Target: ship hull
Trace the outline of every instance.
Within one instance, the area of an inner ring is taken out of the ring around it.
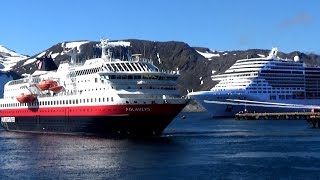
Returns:
[[[159,105],[139,106],[141,105],[133,106],[118,106],[113,108],[109,107],[104,109],[96,107],[92,109],[88,109],[88,107],[82,108],[88,110],[84,113],[79,115],[79,112],[84,112],[78,107],[78,115],[72,110],[69,108],[61,108],[55,111],[51,109],[52,112],[60,112],[64,113],[68,110],[69,114],[63,115],[60,113],[56,115],[47,115],[36,112],[45,112],[49,110],[37,110],[32,117],[30,112],[27,116],[14,116],[10,115],[1,117],[1,124],[6,130],[11,131],[43,133],[68,134],[76,134],[93,135],[109,137],[141,137],[160,136],[163,131],[184,107],[186,103],[181,104],[169,104]],[[106,111],[111,108],[110,113],[100,113]]]
[[[234,117],[236,113],[239,113],[240,111],[257,112],[263,113],[264,112],[303,112],[310,111],[314,108],[319,108],[320,104],[320,101],[316,99],[303,99],[281,100],[273,100],[273,101],[266,99],[270,95],[262,96],[254,96],[247,94],[240,94],[233,95],[228,92],[220,92],[218,95],[210,91],[204,91],[202,92],[191,93],[189,96],[196,100],[200,105],[206,109],[209,114],[213,117]]]

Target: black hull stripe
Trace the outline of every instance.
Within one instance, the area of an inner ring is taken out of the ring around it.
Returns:
[[[149,116],[122,115],[124,116],[94,116],[78,117],[74,116],[70,117],[54,117],[50,116],[42,117],[16,117],[14,122],[3,122],[1,123],[4,128],[10,131],[23,132],[50,133],[59,134],[73,134],[77,135],[82,134],[90,135],[113,136],[159,136],[174,118],[177,115]]]

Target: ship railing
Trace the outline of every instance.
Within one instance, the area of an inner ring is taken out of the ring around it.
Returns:
[[[132,59],[134,60],[132,61],[137,62],[143,62],[153,64],[153,61],[151,59],[145,58],[136,57]]]
[[[83,66],[85,62],[79,62],[71,64],[73,66],[71,67],[76,67]]]
[[[38,93],[38,97],[49,97],[64,96],[72,96],[81,94],[82,93],[74,92],[66,92],[56,93],[56,94],[52,92],[45,92],[47,93],[39,94]]]
[[[175,71],[171,70],[163,70],[160,72],[168,74],[179,75],[180,74],[179,70]]]
[[[54,97],[49,93],[45,93],[47,94],[39,94],[38,97]]]

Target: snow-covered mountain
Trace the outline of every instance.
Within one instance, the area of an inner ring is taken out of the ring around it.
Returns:
[[[124,57],[128,51],[134,54],[139,54],[143,53],[144,57],[151,59],[155,65],[161,69],[174,71],[178,69],[181,75],[178,80],[179,87],[182,93],[186,93],[189,90],[207,90],[212,88],[217,82],[212,81],[211,76],[213,74],[219,74],[225,71],[239,59],[267,56],[270,50],[262,49],[239,50],[231,51],[218,51],[203,47],[190,47],[187,43],[174,41],[164,42],[142,40],[130,39],[124,41],[128,41],[131,43],[131,47],[125,48],[116,48],[112,49],[113,55],[119,57]],[[46,56],[51,56],[58,67],[61,61],[69,61],[70,57],[66,54],[64,50],[69,50],[76,47],[79,54],[76,58],[76,63],[84,62],[87,59],[101,56],[101,50],[96,46],[101,42],[95,41],[75,41],[71,42],[64,42],[56,44],[38,54],[28,57],[16,53],[0,45],[0,76],[3,76],[0,83],[0,89],[2,89],[5,82],[11,79],[18,79],[23,73],[31,74],[38,68],[37,59]],[[302,60],[307,64],[316,65],[320,65],[320,56],[316,54],[307,54],[296,51],[288,54],[279,52],[279,57],[292,59],[294,56],[299,55]],[[0,90],[0,96],[2,95]]]
[[[24,55],[19,54],[14,51],[7,48],[1,45],[0,46],[0,98],[3,97],[3,86],[9,81],[13,79],[9,72],[12,68],[14,66],[19,62],[29,57]]]
[[[53,46],[41,52],[40,53],[22,60],[15,65],[10,68],[17,74],[29,73],[33,73],[37,68],[37,58],[41,58],[47,56],[49,56],[54,59],[55,62],[58,66],[61,60],[66,60],[70,59],[70,57],[66,55],[64,50],[69,50],[75,48],[78,52],[79,54],[83,53],[81,51],[81,46],[90,43],[90,41],[75,41],[71,42],[63,42]]]
[[[0,46],[0,71],[7,71],[12,70],[10,69],[20,61],[27,58],[29,57],[24,55],[19,54],[14,51],[7,48],[1,45]]]
[[[3,88],[5,84],[9,81],[13,79],[11,75],[4,73],[3,74],[0,70],[0,98],[4,97],[3,96],[4,88]]]

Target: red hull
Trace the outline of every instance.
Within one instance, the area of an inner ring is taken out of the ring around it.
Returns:
[[[59,107],[32,107],[20,109],[4,109],[0,110],[0,117],[8,117],[31,116],[99,116],[120,115],[126,114],[141,115],[152,115],[156,116],[164,113],[169,114],[175,113],[179,109],[181,110],[186,104],[150,104],[148,105],[101,105],[83,106]]]
[[[12,131],[35,132],[45,133],[72,134],[81,134],[123,137],[134,137],[141,136],[145,137],[154,136],[159,136],[163,131],[183,108],[184,108],[185,104],[154,104],[150,105],[122,105],[88,106],[66,107],[42,108],[38,109],[34,108],[15,110],[0,110],[0,116],[4,118],[1,124],[6,129]]]

